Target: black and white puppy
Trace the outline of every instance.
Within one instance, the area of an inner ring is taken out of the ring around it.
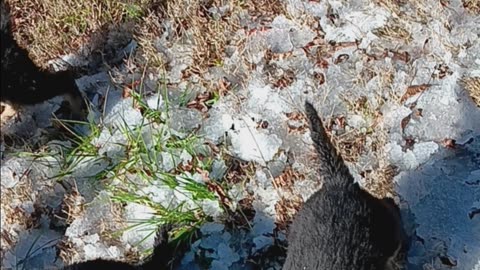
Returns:
[[[355,181],[349,170],[331,142],[315,109],[310,103],[306,102],[305,106],[306,114],[309,120],[312,139],[321,163],[319,172],[324,184],[322,188],[310,197],[299,212],[291,225],[286,263],[282,269],[287,270],[318,269],[327,270],[360,270],[395,269],[395,256],[406,248],[405,234],[398,207],[391,198],[378,199],[364,190]]]
[[[0,29],[1,73],[1,86],[0,91],[1,101],[13,106],[34,105],[60,95],[64,95],[71,106],[72,111],[75,116],[80,116],[84,105],[82,96],[75,82],[74,74],[70,71],[63,71],[55,73],[40,69],[30,58],[27,51],[19,46],[13,36],[9,12],[9,8],[4,0],[0,0],[0,10],[1,14]]]

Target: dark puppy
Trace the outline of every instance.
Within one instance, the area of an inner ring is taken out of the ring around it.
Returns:
[[[354,180],[343,160],[332,144],[316,111],[310,103],[306,102],[305,107],[310,124],[311,136],[322,166],[319,171],[324,183],[323,187],[308,199],[296,217],[291,227],[287,257],[283,270],[313,269],[334,270],[354,270],[395,269],[393,260],[399,251],[405,247],[405,238],[399,210],[392,199],[378,199],[362,189]]]
[[[127,263],[101,259],[94,260],[75,264],[65,267],[64,270],[91,270],[95,269],[108,270],[136,270],[141,269],[150,270],[166,270],[175,269],[179,262],[183,254],[188,249],[187,245],[173,246],[169,241],[168,233],[173,226],[167,225],[161,227],[157,233],[157,236],[155,242],[155,247],[152,255],[141,264],[137,265],[132,265]]]
[[[1,74],[1,101],[16,106],[37,104],[60,95],[65,95],[71,106],[72,111],[74,115],[79,117],[84,104],[83,99],[77,87],[73,74],[69,71],[65,71],[54,73],[39,69],[29,57],[28,52],[19,46],[13,37],[9,15],[9,10],[4,0],[0,0],[1,17],[0,28]]]

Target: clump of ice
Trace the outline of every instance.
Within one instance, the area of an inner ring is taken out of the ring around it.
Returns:
[[[114,246],[108,246],[98,241],[92,244],[89,243],[84,245],[83,248],[84,255],[86,260],[94,260],[100,258],[110,260],[118,260],[122,257],[122,253],[120,249],[118,247]]]
[[[185,150],[178,149],[174,149],[167,152],[161,152],[161,155],[160,153],[162,164],[164,171],[168,172],[172,170],[178,166],[178,165],[183,163],[185,162],[189,162],[192,158],[192,156]]]
[[[216,252],[218,260],[222,262],[225,266],[229,266],[240,259],[239,255],[226,244],[225,243],[221,243],[218,247]]]
[[[401,146],[395,143],[389,143],[385,145],[385,152],[389,154],[389,158],[391,163],[396,165],[403,170],[413,170],[422,164],[429,160],[430,157],[438,151],[439,147],[437,143],[433,142],[423,142],[415,144],[413,150],[408,149],[404,152]]]
[[[218,265],[217,264],[223,265],[227,269],[235,262],[239,261],[240,257],[237,252],[233,250],[230,246],[229,242],[231,239],[230,233],[223,231],[223,225],[221,225],[210,223],[206,223],[200,230],[203,235],[202,241],[199,242],[199,248],[206,250],[208,250],[207,256],[214,259],[210,265],[211,269],[217,269]]]
[[[161,109],[163,104],[164,104],[162,96],[158,93],[156,93],[146,99],[146,103],[149,108],[153,110],[159,110]]]
[[[227,133],[231,139],[231,146],[233,154],[246,161],[254,161],[265,166],[268,161],[272,160],[274,156],[278,151],[282,143],[281,139],[275,134],[267,134],[256,129],[256,123],[251,118],[243,117],[239,119],[235,119],[234,126],[235,124],[235,130],[231,130]]]
[[[300,27],[282,15],[274,18],[274,19],[271,25],[272,29],[268,31],[266,37],[266,41],[268,45],[274,53],[283,53],[288,52],[296,48],[300,48],[304,46],[308,43],[313,40],[316,35],[310,28],[306,27]]]
[[[167,48],[163,46],[157,45],[157,49],[164,55],[169,67],[169,72],[167,77],[170,83],[180,83],[183,77],[183,71],[191,65],[193,64],[193,49],[191,46],[177,43],[171,48]]]
[[[223,107],[215,107],[210,110],[210,117],[202,123],[202,127],[200,131],[200,135],[204,136],[204,138],[211,141],[216,144],[220,142],[226,131],[230,129],[234,123],[233,117],[228,113],[227,113]]]
[[[169,126],[173,129],[180,132],[190,132],[195,129],[198,128],[202,120],[202,114],[198,110],[185,108],[171,108],[168,113],[169,117]]]
[[[187,252],[182,259],[181,265],[179,269],[197,269],[198,265],[194,261],[195,255],[203,256],[211,261],[207,269],[251,269],[252,265],[248,262],[248,258],[256,252],[255,245],[266,247],[272,243],[273,238],[264,237],[247,232],[243,230],[235,229],[231,230],[226,228],[223,224],[213,223],[206,223],[200,228],[201,238],[191,245],[190,251]],[[264,228],[259,228],[258,233],[271,231],[269,225]],[[269,223],[266,219],[260,222]]]
[[[212,200],[206,199],[201,202],[202,209],[206,215],[211,216],[214,220],[218,220],[219,216],[220,218],[223,213],[223,210],[218,200]]]
[[[138,194],[143,196],[147,196],[152,202],[160,204],[164,207],[169,207],[167,206],[171,205],[174,200],[174,192],[171,188],[164,184],[156,181],[157,182],[150,183],[152,184],[141,189],[137,192]]]
[[[141,123],[143,118],[139,110],[133,107],[133,98],[129,98],[123,99],[120,98],[120,93],[114,92],[108,96],[106,110],[104,121],[107,126],[118,127],[116,128],[127,126],[132,127]]]
[[[73,176],[78,177],[92,177],[101,172],[105,170],[105,169],[108,165],[107,161],[101,158],[95,157],[83,157],[85,158],[80,158],[76,164],[75,168],[73,168]]]
[[[223,177],[228,169],[223,159],[217,159],[213,161],[211,172],[209,172],[209,177],[214,180],[218,181],[222,180]]]
[[[101,233],[101,224],[107,224],[114,220],[114,213],[112,213],[112,204],[110,200],[110,194],[105,191],[101,191],[95,198],[88,206],[85,210],[83,216],[74,220],[67,229],[64,235],[71,238],[82,237],[86,232],[93,233]]]
[[[203,234],[208,234],[220,232],[224,230],[225,226],[222,224],[210,222],[209,223],[205,223],[200,229],[200,230],[202,233]]]
[[[118,161],[120,159],[125,155],[124,150],[125,152],[125,147],[127,143],[127,139],[125,134],[122,131],[118,130],[111,131],[107,129],[102,129],[102,130],[99,136],[93,139],[91,143],[98,148],[98,154],[103,156],[103,155],[110,158]]]
[[[155,239],[157,229],[155,225],[148,222],[155,214],[155,210],[147,206],[135,203],[129,203],[124,209],[124,216],[125,220],[131,224],[132,228],[128,229],[123,233],[122,237],[122,241],[127,244],[131,246],[137,247],[141,250],[145,250],[153,247]]]
[[[250,95],[246,105],[246,109],[249,113],[254,114],[269,114],[274,116],[281,117],[283,112],[289,112],[289,106],[285,99],[280,96],[277,91],[275,91],[268,85],[266,85],[256,80],[254,80],[249,84],[248,89]],[[257,105],[262,104],[262,107]]]
[[[23,159],[17,158],[11,158],[6,161],[2,161],[1,168],[0,167],[1,172],[0,172],[2,177],[0,178],[1,184],[3,188],[12,188],[17,185],[20,179],[24,174],[25,170],[24,171],[25,166]]]

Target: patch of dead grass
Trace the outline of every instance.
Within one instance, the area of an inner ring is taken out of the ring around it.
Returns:
[[[480,107],[480,77],[466,77],[462,79],[462,82],[465,88],[471,97],[478,107]]]
[[[405,28],[402,22],[398,19],[392,19],[384,26],[374,30],[373,33],[379,36],[389,40],[402,40],[405,44],[409,44],[413,39],[411,33],[408,32]]]
[[[19,201],[26,202],[30,201],[30,197],[32,192],[32,185],[22,177],[17,185],[12,189],[2,189],[1,196],[1,203],[0,210],[4,224],[1,229],[0,240],[1,245],[0,248],[0,254],[2,258],[6,251],[11,250],[16,244],[18,240],[18,232],[37,226],[33,216],[20,207],[11,205],[14,203]]]
[[[476,15],[480,15],[480,1],[476,0],[462,0],[463,7],[470,13]]]
[[[303,205],[303,201],[300,195],[297,195],[289,199],[285,198],[281,198],[275,205],[276,214],[276,218],[277,228],[281,230],[286,230],[293,220],[296,214],[301,208]]]
[[[65,265],[70,265],[76,262],[80,257],[80,255],[76,250],[75,246],[70,242],[65,239],[61,240],[56,246],[58,250],[58,257],[63,261]]]
[[[383,198],[396,194],[394,187],[393,181],[393,177],[397,174],[397,170],[395,166],[391,165],[386,165],[372,171],[368,170],[368,171],[361,172],[361,176],[365,179],[365,188],[373,195],[379,198]]]
[[[353,163],[357,161],[361,155],[365,150],[366,134],[361,133],[357,131],[352,131],[354,132],[349,132],[333,138],[333,143],[338,150],[340,154],[346,162],[350,162]]]
[[[84,199],[79,192],[76,186],[71,189],[71,191],[65,194],[62,201],[60,213],[56,216],[62,221],[63,219],[66,224],[70,225],[74,220],[82,215],[84,211]]]
[[[300,173],[292,168],[291,166],[288,166],[283,172],[282,174],[274,178],[273,182],[273,186],[277,189],[292,190],[292,188],[297,181],[305,180],[305,176]]]
[[[157,73],[164,74],[165,72],[165,61],[159,53],[155,45],[156,38],[162,35],[163,30],[161,25],[162,17],[156,12],[152,10],[148,10],[146,15],[143,19],[138,30],[136,31],[135,36],[139,44],[140,50],[135,53],[134,60],[135,64],[145,65],[149,68],[154,69]]]
[[[224,1],[214,0],[205,2],[198,0],[193,0],[189,1],[168,1],[165,6],[164,16],[174,23],[175,34],[178,39],[182,39],[187,42],[191,42],[194,47],[193,58],[194,64],[187,68],[185,72],[186,78],[192,74],[203,74],[211,67],[221,65],[224,58],[225,46],[234,42],[233,34],[241,27],[238,14],[241,2],[236,0]],[[212,8],[217,8],[222,6],[228,6],[227,12],[215,16],[208,11]]]
[[[225,179],[228,184],[231,185],[248,182],[255,174],[255,166],[252,162],[248,162],[244,161],[228,156],[224,158],[226,165],[227,163],[229,167],[225,176]]]
[[[401,6],[405,4],[406,2],[406,0],[373,0],[374,3],[386,9],[393,14],[397,14],[397,15],[401,13],[401,9],[400,11]]]
[[[172,48],[176,44],[191,46],[192,50],[192,63],[183,72],[183,79],[196,75],[200,75],[200,83],[208,89],[217,93],[224,94],[224,88],[221,83],[203,78],[203,74],[213,67],[223,67],[227,46],[232,46],[241,50],[247,38],[235,34],[242,29],[247,35],[256,29],[249,29],[241,25],[241,19],[248,15],[250,19],[262,26],[272,21],[278,14],[287,14],[284,5],[281,0],[267,0],[259,2],[251,0],[246,1],[234,0],[211,0],[207,1],[195,0],[182,1],[176,0],[166,2],[151,9],[145,18],[142,28],[136,33],[141,49],[141,58],[149,59],[148,66],[164,73],[168,68],[163,58],[155,47],[155,40],[162,35],[165,30],[159,21],[168,22],[173,30],[173,34],[169,35],[167,40]]]
[[[21,46],[28,48],[30,55],[36,64],[44,67],[47,60],[66,54],[75,52],[84,45],[86,45],[93,33],[112,25],[119,25],[140,18],[151,0],[132,1],[128,0],[115,1],[113,0],[92,0],[86,1],[64,0],[34,0],[30,1],[12,0],[7,0],[10,6],[12,25],[15,37]]]

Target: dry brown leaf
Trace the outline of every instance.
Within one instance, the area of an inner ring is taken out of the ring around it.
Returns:
[[[377,110],[376,112],[375,110],[375,116],[373,124],[372,124],[371,128],[375,128],[378,124],[380,124],[383,119],[383,115],[381,111]]]
[[[318,79],[319,84],[321,85],[325,83],[325,75],[322,73],[314,72],[314,77],[317,81]]]
[[[423,109],[419,108],[417,109],[415,109],[414,112],[415,116],[419,117],[423,117]]]
[[[329,64],[327,60],[323,58],[320,59],[316,61],[318,62],[316,64],[321,67],[321,68],[326,69],[328,68]]]
[[[415,143],[415,139],[414,138],[410,136],[411,137],[407,137],[403,138],[405,139],[405,146],[403,148],[404,152],[407,149],[412,149]]]
[[[354,41],[350,42],[331,42],[330,44],[332,47],[333,48],[329,51],[332,52],[338,51],[345,48],[353,47],[357,47],[359,43],[359,41]]]
[[[433,73],[432,78],[438,79],[442,79],[449,75],[452,75],[453,73],[454,72],[450,70],[449,66],[448,66],[444,64],[438,64],[435,68],[434,75]]]
[[[337,64],[342,63],[348,60],[349,59],[349,55],[347,54],[343,54],[339,55],[334,61],[334,64]]]
[[[456,147],[456,140],[448,138],[442,141],[442,145],[447,148],[451,149],[455,149]]]
[[[298,112],[292,112],[290,113],[286,113],[287,118],[290,120],[289,122],[288,120],[287,123],[287,130],[289,134],[295,133],[299,134],[298,133],[302,134],[307,128],[307,124],[305,116],[302,113]],[[291,121],[298,121],[303,123],[300,125],[291,125]]]
[[[261,120],[257,122],[256,128],[259,129],[259,128],[264,129],[268,128],[269,124],[268,122],[264,120]]]
[[[217,195],[220,200],[222,204],[228,207],[228,209],[232,209],[232,205],[233,206],[227,194],[220,185],[213,181],[206,182],[209,191],[213,192]]]
[[[419,85],[413,85],[408,87],[405,93],[401,98],[401,101],[402,103],[406,101],[410,97],[422,92],[429,88],[429,87],[433,85],[430,84],[423,84]]]
[[[125,99],[132,96],[132,91],[134,91],[130,88],[126,86],[123,88],[122,97],[123,98]]]
[[[411,114],[407,116],[408,117],[403,118],[401,122],[401,127],[403,133],[404,131],[404,130],[408,124],[411,119]]]
[[[410,59],[410,54],[407,52],[399,52],[391,50],[388,51],[392,54],[391,57],[394,60],[401,61],[407,63],[408,63],[411,58]]]
[[[274,178],[273,182],[273,186],[277,189],[283,188],[281,189],[291,190],[297,180],[301,180],[305,179],[305,176],[295,170],[291,167],[290,166],[285,169],[283,173],[275,178]]]
[[[286,229],[293,219],[296,214],[300,209],[303,204],[303,200],[299,195],[295,195],[292,199],[287,199],[283,197],[275,204],[276,218],[276,222],[280,229]]]
[[[335,123],[340,129],[344,129],[346,125],[346,121],[344,116],[340,116],[335,119]]]

